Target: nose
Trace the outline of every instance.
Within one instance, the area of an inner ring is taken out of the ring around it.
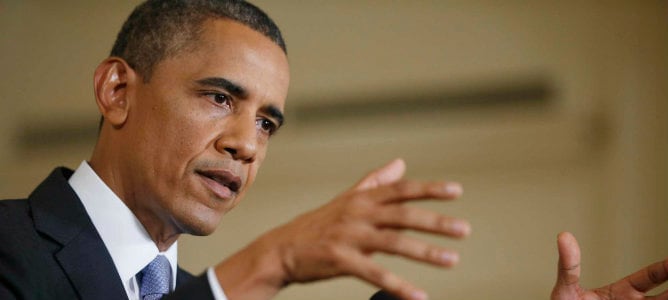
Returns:
[[[254,117],[250,117],[238,116],[238,117],[228,119],[222,134],[215,143],[216,151],[229,154],[236,160],[240,160],[247,163],[255,162],[257,150],[257,132]]]

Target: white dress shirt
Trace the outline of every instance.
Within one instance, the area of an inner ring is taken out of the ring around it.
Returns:
[[[69,179],[69,183],[82,202],[86,211],[110,254],[114,264],[119,274],[129,299],[134,300],[139,300],[139,286],[135,276],[158,255],[164,255],[169,261],[171,268],[171,290],[173,291],[176,284],[177,262],[177,241],[166,252],[160,252],[142,225],[132,212],[118,196],[103,182],[85,160]],[[213,268],[209,268],[206,273],[215,299],[220,300],[227,300],[214,272]]]

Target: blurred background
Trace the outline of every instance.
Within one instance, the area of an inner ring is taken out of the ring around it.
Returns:
[[[469,240],[455,241],[418,234],[422,238],[461,251],[461,264],[448,271],[380,254],[377,261],[429,291],[433,299],[547,299],[556,275],[556,236],[559,231],[570,230],[579,238],[583,253],[583,283],[590,287],[601,286],[668,255],[668,11],[668,1],[358,1],[254,1],[275,19],[287,40],[293,80],[287,106],[287,126],[272,141],[268,156],[253,190],[237,209],[226,216],[214,236],[181,238],[179,253],[181,265],[195,274],[236,251],[263,232],[325,202],[354,183],[365,172],[397,156],[406,159],[410,178],[458,180],[465,186],[465,194],[458,202],[413,204],[470,220],[475,230]],[[75,167],[90,155],[96,136],[98,115],[92,92],[92,73],[99,62],[105,58],[122,23],[138,1],[0,1],[0,198],[25,197],[56,165]],[[360,281],[345,278],[287,288],[277,299],[366,299],[376,289]]]

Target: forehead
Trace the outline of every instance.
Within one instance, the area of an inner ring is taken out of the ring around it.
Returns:
[[[161,62],[157,65],[152,79],[169,81],[177,79],[195,81],[204,78],[218,77],[228,80],[240,85],[248,92],[249,96],[254,96],[285,100],[289,83],[289,69],[287,57],[281,48],[270,39],[262,34],[238,22],[226,19],[213,19],[204,22],[201,27],[200,33],[195,45],[189,50],[185,50],[178,54]],[[282,108],[284,103],[274,103]]]

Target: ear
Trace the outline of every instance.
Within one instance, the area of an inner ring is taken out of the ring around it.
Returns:
[[[104,121],[117,128],[122,126],[126,122],[130,106],[128,91],[130,86],[134,85],[138,77],[132,68],[122,59],[117,57],[109,57],[100,63],[95,72],[94,77],[94,91],[98,108],[104,119]]]

